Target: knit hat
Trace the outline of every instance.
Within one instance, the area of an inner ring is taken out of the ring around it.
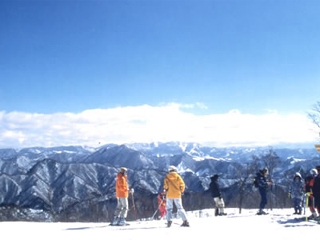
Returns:
[[[211,179],[213,181],[218,179],[219,177],[220,176],[216,174],[212,176]]]

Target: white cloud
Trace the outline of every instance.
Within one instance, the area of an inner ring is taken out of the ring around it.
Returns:
[[[191,110],[196,108],[206,109],[203,105],[198,103],[193,105],[183,105],[175,103],[171,103],[158,106],[143,105],[134,107],[130,106],[105,109],[92,109],[77,113],[38,114],[19,112],[0,112],[0,129],[2,133],[0,137],[0,148],[11,147],[18,148],[36,146],[84,145],[95,146],[99,144],[160,141],[191,141],[201,143],[211,143],[217,146],[236,145],[275,145],[279,143],[300,143],[317,141],[318,135],[316,127],[308,117],[300,114],[282,115],[275,111],[269,111],[261,115],[245,114],[235,109],[223,114],[214,114],[200,115],[192,114]]]

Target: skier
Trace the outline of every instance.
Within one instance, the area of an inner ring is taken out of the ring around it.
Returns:
[[[307,217],[310,219],[313,219],[317,217],[317,213],[315,207],[313,192],[313,188],[315,177],[316,177],[318,173],[317,169],[312,169],[310,170],[310,174],[307,178],[306,176],[304,190],[306,195],[308,206],[311,213],[311,216]]]
[[[160,216],[160,219],[163,219],[166,214],[166,197],[164,192],[163,192],[159,194],[158,197],[158,209],[160,214],[159,218]]]
[[[182,218],[183,222],[181,226],[185,227],[189,227],[189,223],[186,216],[186,213],[182,205],[182,201],[181,197],[184,192],[185,188],[185,184],[182,178],[177,172],[177,168],[174,166],[169,166],[169,172],[166,176],[164,180],[163,192],[167,193],[166,194],[166,199],[167,221],[167,227],[170,227],[172,223],[172,216],[173,204],[175,204],[179,216]]]
[[[312,189],[313,191],[314,200],[315,208],[319,216],[320,210],[320,173],[319,175],[320,171],[320,166],[317,166],[316,168],[318,172],[318,174],[314,179],[314,184]],[[319,218],[320,216],[316,217]]]
[[[219,177],[216,173],[215,175],[211,177],[211,181],[209,186],[209,190],[214,201],[215,205],[215,216],[222,216],[227,214],[225,212],[224,214],[224,209],[225,205],[224,201],[222,197],[218,181],[219,181]]]
[[[118,225],[122,226],[127,224],[125,220],[127,216],[128,208],[128,201],[129,189],[127,179],[127,168],[121,166],[120,170],[117,175],[116,182],[116,190],[117,206],[114,214],[114,218],[111,224],[111,225],[116,226],[114,225]]]
[[[267,214],[264,210],[264,209],[267,204],[267,194],[269,185],[273,184],[272,183],[272,181],[268,181],[266,177],[267,177],[268,173],[268,169],[266,168],[263,169],[258,171],[260,172],[257,173],[258,188],[261,199],[258,213],[256,214],[259,215],[263,215]]]
[[[303,190],[304,184],[301,177],[300,173],[297,172],[294,177],[292,182],[289,187],[289,198],[293,199],[292,200],[294,211],[295,211],[294,214],[298,214],[301,215],[302,211],[302,203],[304,194]]]

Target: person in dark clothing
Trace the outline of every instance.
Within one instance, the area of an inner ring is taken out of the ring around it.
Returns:
[[[312,219],[313,219],[317,217],[317,212],[315,208],[315,203],[314,199],[313,192],[314,181],[318,173],[317,169],[311,169],[310,171],[310,175],[306,177],[305,182],[304,190],[306,195],[308,205],[309,209],[312,214],[307,218]]]
[[[216,173],[215,175],[211,177],[211,181],[209,186],[209,190],[214,201],[215,205],[215,216],[222,216],[227,214],[224,211],[225,204],[223,199],[221,193],[218,181],[219,179],[219,177]]]
[[[317,211],[319,215],[320,211],[320,173],[319,175],[320,171],[320,166],[317,166],[316,168],[318,172],[318,174],[314,179],[314,184],[312,189],[314,198],[314,202],[315,208]]]
[[[264,209],[267,204],[267,194],[269,185],[273,184],[272,183],[272,182],[267,180],[268,170],[269,169],[265,168],[261,170],[257,173],[258,188],[261,199],[259,207],[258,215],[263,215],[267,214],[264,210]]]

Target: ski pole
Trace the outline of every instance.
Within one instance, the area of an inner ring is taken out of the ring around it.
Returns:
[[[305,202],[306,209],[308,207],[309,203],[309,197],[310,193],[308,193],[310,192],[306,193],[306,204]],[[308,217],[306,214],[306,221],[308,221]]]
[[[151,218],[153,220],[160,207],[164,201],[166,199],[163,197],[161,197],[161,200],[157,207],[156,211],[154,213]]]
[[[160,207],[164,200],[162,199],[160,203],[159,203],[157,208],[153,215],[152,215],[151,219],[155,219],[154,218]]]
[[[306,215],[306,207],[307,209],[306,202],[306,194],[304,194],[303,202],[304,210],[304,215]]]
[[[156,209],[156,210],[150,219],[153,220],[155,216],[158,211],[158,209]]]

